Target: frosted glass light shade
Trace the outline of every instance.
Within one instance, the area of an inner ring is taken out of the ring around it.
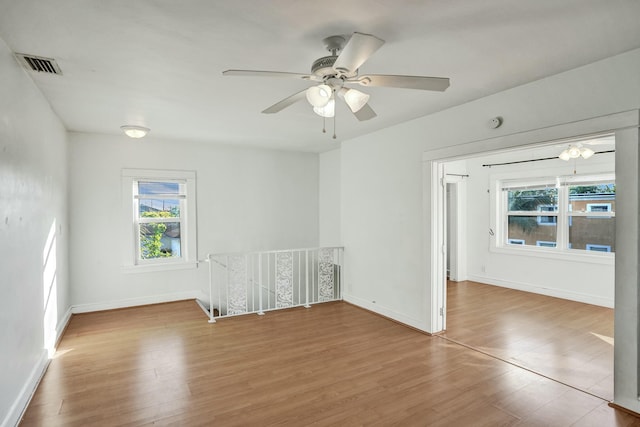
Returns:
[[[319,107],[314,107],[313,110],[315,113],[323,117],[327,118],[334,117],[335,113],[335,101],[334,99],[330,99],[328,103],[323,107],[317,108]]]
[[[570,146],[568,150],[569,157],[572,158],[576,158],[580,157],[580,148],[576,146]]]
[[[348,89],[344,95],[344,99],[347,104],[353,113],[358,111],[365,105],[366,105],[370,97],[370,95],[364,93],[354,89]]]
[[[125,126],[121,126],[121,128],[127,136],[128,136],[132,138],[142,138],[147,135],[147,133],[151,130],[145,127],[132,125],[123,125]]]
[[[595,154],[594,151],[588,148],[585,147],[581,149],[581,153],[580,154],[584,159],[588,159],[589,158]]]
[[[332,89],[330,86],[323,84],[317,86],[313,86],[307,89],[306,94],[307,99],[309,103],[313,106],[317,108],[322,108],[328,104],[332,96]]]

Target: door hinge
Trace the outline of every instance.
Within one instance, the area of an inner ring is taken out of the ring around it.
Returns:
[[[444,314],[443,307],[440,307],[439,312],[440,312],[440,316],[444,316]]]

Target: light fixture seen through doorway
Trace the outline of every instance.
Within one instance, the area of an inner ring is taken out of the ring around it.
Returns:
[[[561,153],[558,157],[562,160],[567,161],[571,159],[576,159],[580,157],[587,159],[594,155],[594,151],[588,148],[582,147],[579,143],[578,145],[571,145]]]
[[[150,129],[142,126],[132,125],[122,125],[121,128],[125,134],[131,138],[142,138],[147,135],[147,134],[150,130]]]

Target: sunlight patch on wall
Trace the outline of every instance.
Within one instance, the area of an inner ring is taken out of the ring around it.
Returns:
[[[49,232],[43,251],[43,317],[44,347],[48,353],[48,357],[52,358],[55,352],[57,316],[57,286],[56,281],[57,277],[56,273],[57,269],[56,236],[56,220],[54,219]]]

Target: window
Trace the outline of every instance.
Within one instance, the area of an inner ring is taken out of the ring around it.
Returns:
[[[556,225],[557,221],[556,220],[557,216],[538,216],[537,219],[538,224],[543,225]],[[546,205],[544,206],[540,206],[538,207],[538,211],[543,212],[556,212],[557,210],[557,206],[551,205]]]
[[[186,180],[172,181],[166,180],[160,181],[146,180],[134,180],[133,184],[134,222],[136,229],[136,248],[138,260],[147,260],[172,257],[181,258],[181,249],[183,245],[183,236],[180,230],[184,228],[184,216],[186,196]]]
[[[592,251],[605,252],[611,252],[611,246],[607,245],[587,244],[586,245],[586,250]]]
[[[495,245],[504,247],[514,245],[516,241],[522,241],[521,246],[535,247],[548,251],[563,251],[575,253],[579,251],[602,252],[615,252],[615,184],[613,175],[559,177],[512,181],[508,180],[498,180],[497,184],[501,194],[497,222],[500,226],[499,239]]]
[[[611,212],[611,203],[588,203],[587,206],[587,212]]]
[[[503,235],[509,243],[516,240],[522,241],[521,245],[527,245],[527,241],[534,242],[538,240],[547,241],[555,241],[557,232],[558,198],[558,190],[552,186],[531,184],[529,185],[520,185],[504,189],[506,209],[505,219],[506,223]],[[544,212],[545,216],[540,216],[539,212]]]
[[[183,268],[187,266],[195,266],[196,257],[195,232],[195,173],[178,171],[134,170],[125,169],[123,173],[123,192],[126,220],[129,225],[127,243],[124,264],[142,270],[151,270],[171,268]]]

